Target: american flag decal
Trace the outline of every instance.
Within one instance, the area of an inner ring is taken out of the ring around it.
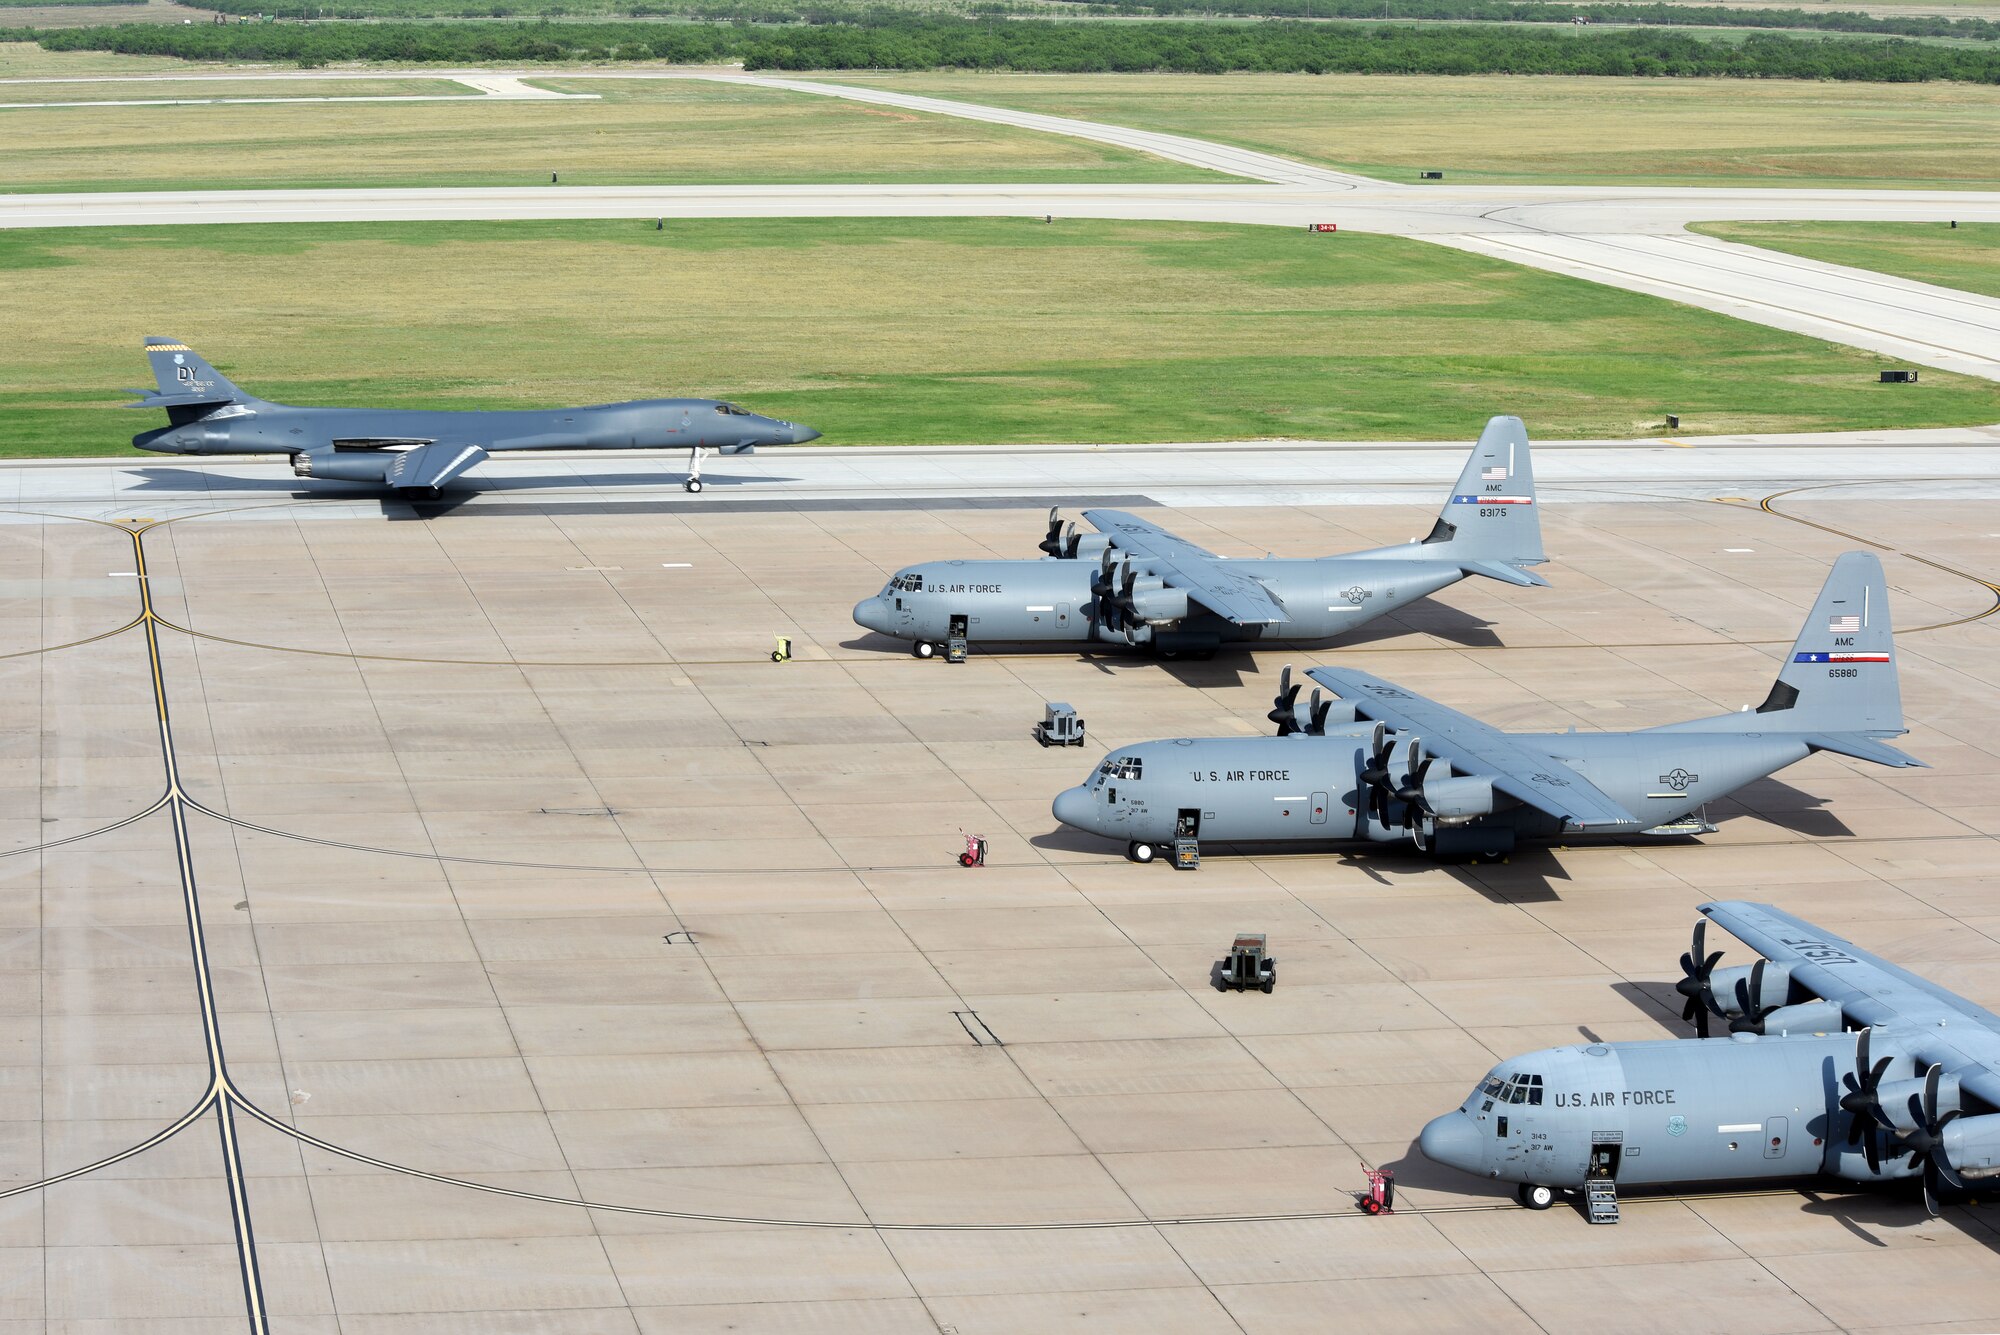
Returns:
[[[1857,633],[1861,628],[1860,618],[1856,615],[1849,614],[1832,616],[1829,620],[1827,629],[1831,633]]]
[[[1483,469],[1481,475],[1482,481],[1505,481],[1508,475],[1507,468],[1503,465],[1497,465]]]

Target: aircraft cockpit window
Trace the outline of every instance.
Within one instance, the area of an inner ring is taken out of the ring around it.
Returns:
[[[914,573],[900,573],[890,580],[884,591],[885,593],[904,592],[917,592],[923,590],[922,576]]]
[[[716,410],[719,414],[729,416],[748,416],[752,415],[746,410],[736,405],[728,403],[717,403]]]
[[[1540,1106],[1542,1102],[1543,1089],[1542,1078],[1537,1074],[1530,1074],[1521,1077],[1523,1091],[1527,1103],[1534,1106]]]
[[[1115,760],[1106,762],[1109,772],[1115,777],[1123,780],[1134,781],[1142,779],[1143,762],[1141,757],[1120,757]]]

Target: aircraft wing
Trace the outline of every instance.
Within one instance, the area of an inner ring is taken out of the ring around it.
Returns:
[[[1802,987],[1839,1006],[1851,1024],[1878,1029],[1892,1036],[1896,1045],[1925,1064],[1940,1064],[1957,1075],[1962,1086],[1987,1102],[2000,1107],[2000,1016],[1878,957],[1829,932],[1770,905],[1741,901],[1701,904],[1700,911],[1770,961],[1789,966],[1792,978]]]
[[[1084,517],[1112,540],[1113,547],[1148,562],[1152,574],[1184,592],[1212,611],[1237,625],[1282,624],[1292,620],[1279,601],[1265,586],[1250,576],[1229,570],[1227,561],[1127,512],[1112,510],[1085,510]]]
[[[400,488],[437,488],[488,458],[487,451],[476,445],[441,440],[423,444],[397,454],[388,468],[385,479],[389,485]]]
[[[1491,779],[1494,789],[1562,820],[1577,829],[1602,832],[1641,828],[1642,822],[1567,764],[1478,720],[1365,673],[1341,668],[1314,668],[1306,674],[1356,709],[1358,717],[1373,720],[1422,739],[1425,752],[1448,760],[1456,773]]]

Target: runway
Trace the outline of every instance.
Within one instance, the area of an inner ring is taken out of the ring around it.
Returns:
[[[1522,187],[1421,188],[1376,182],[1263,153],[1177,136],[841,84],[705,71],[578,71],[561,78],[712,80],[800,95],[831,96],[1084,138],[1248,178],[1244,185],[1007,185],[583,187],[118,192],[0,196],[0,227],[138,226],[213,223],[584,218],[1045,216],[1200,221],[1298,227],[1331,222],[1343,230],[1415,237],[1709,309],[1745,320],[1875,351],[1911,363],[2000,380],[2000,300],[1685,234],[1691,221],[1784,219],[2000,222],[2000,193],[1968,191]],[[438,71],[460,80],[528,78],[528,71]]]
[[[1098,504],[1150,503],[1180,508],[1420,504],[1445,495],[1471,442],[1190,442],[1171,446],[913,447],[791,447],[706,461],[702,496],[683,495],[686,452],[503,453],[482,464],[443,503],[497,514],[509,508],[665,506],[675,512],[892,507],[1009,507],[1089,499]],[[1803,487],[1837,489],[1853,498],[2000,499],[2000,478],[1992,465],[2000,426],[1935,430],[1537,443],[1537,478],[1550,503],[1708,500]],[[217,514],[291,497],[313,500],[296,513],[298,522],[408,509],[363,487],[296,479],[283,459],[140,456],[58,463],[0,462],[0,506],[91,515],[106,506],[177,512],[190,505]]]

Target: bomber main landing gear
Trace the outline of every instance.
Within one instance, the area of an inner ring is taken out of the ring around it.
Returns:
[[[1520,1204],[1530,1210],[1546,1210],[1553,1204],[1556,1194],[1553,1188],[1544,1185],[1532,1184],[1522,1184],[1517,1189],[1517,1198]]]

